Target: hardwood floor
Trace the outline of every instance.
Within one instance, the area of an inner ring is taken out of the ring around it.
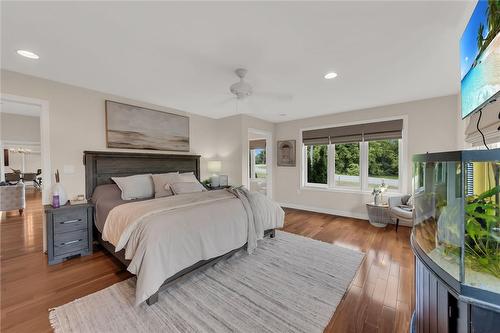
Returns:
[[[397,234],[393,226],[382,229],[373,227],[366,221],[315,213],[287,209],[285,231],[291,232],[365,252],[366,256],[344,298],[325,331],[332,332],[407,332],[414,302],[413,285],[414,260],[409,244],[410,228],[400,227]],[[74,300],[109,286],[130,276],[113,257],[99,249],[95,249],[93,256],[72,259],[61,264],[48,267],[46,255],[42,253],[42,224],[43,214],[39,192],[28,192],[26,212],[22,218],[15,212],[2,214],[0,225],[1,239],[0,253],[1,267],[1,332],[51,332],[48,320],[48,309]]]
[[[284,230],[334,244],[365,252],[366,256],[342,301],[324,332],[408,332],[410,319],[414,306],[414,259],[409,242],[411,229],[406,227],[399,227],[397,233],[393,225],[382,228],[373,227],[367,221],[316,213],[293,210],[287,209],[286,221]]]

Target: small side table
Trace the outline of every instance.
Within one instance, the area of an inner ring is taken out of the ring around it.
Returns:
[[[384,227],[393,222],[389,213],[389,206],[386,204],[375,205],[374,203],[367,203],[366,205],[370,224],[376,227]]]
[[[92,245],[93,205],[89,203],[82,203],[70,205],[69,203],[59,208],[54,208],[49,205],[44,205],[47,227],[47,243],[48,261],[49,265],[57,264],[68,258],[78,255],[84,256],[92,254]]]

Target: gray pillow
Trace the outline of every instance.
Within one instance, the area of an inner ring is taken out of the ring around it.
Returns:
[[[403,195],[401,198],[401,202],[403,205],[407,205],[409,198],[410,200],[411,195]]]
[[[121,198],[124,200],[128,200],[148,198],[152,198],[154,194],[154,187],[152,179],[151,174],[144,174],[140,175],[136,175],[125,177],[112,177],[112,180],[117,184],[121,191]]]
[[[169,185],[178,182],[179,172],[170,172],[172,173],[155,174],[151,175],[154,183],[155,198],[159,198],[174,195]]]
[[[188,173],[183,173],[179,174],[179,176],[176,182],[193,182],[197,183],[198,181],[198,180],[194,174],[194,172],[186,172]]]
[[[206,189],[198,182],[177,182],[179,183],[170,184],[170,188],[172,189],[173,193],[177,195],[180,194],[192,193],[206,191]]]

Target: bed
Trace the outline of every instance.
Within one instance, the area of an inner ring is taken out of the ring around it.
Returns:
[[[191,173],[199,180],[200,155],[156,154],[84,151],[84,158],[86,181],[86,197],[93,198],[94,208],[94,229],[95,239],[109,252],[124,264],[130,272],[137,276],[136,293],[136,305],[145,302],[150,306],[157,301],[159,293],[177,280],[226,258],[245,247],[249,253],[257,246],[257,241],[265,236],[274,237],[274,229],[282,227],[284,218],[283,210],[276,204],[263,196],[239,189],[208,191],[177,195],[165,198],[122,201],[119,196],[120,192],[111,178],[144,174],[161,174],[170,172]]]

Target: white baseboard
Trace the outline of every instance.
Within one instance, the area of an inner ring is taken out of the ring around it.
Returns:
[[[283,207],[295,209],[315,212],[327,214],[353,218],[359,219],[368,220],[368,213],[356,213],[348,211],[344,211],[328,208],[315,207],[290,203],[278,203]]]

